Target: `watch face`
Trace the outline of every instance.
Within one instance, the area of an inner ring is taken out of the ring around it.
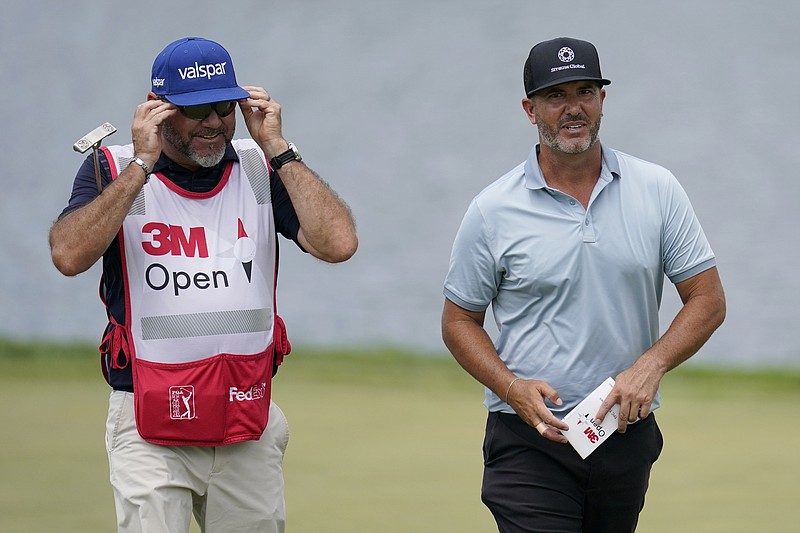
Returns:
[[[290,142],[288,144],[289,149],[294,153],[294,160],[298,161],[302,161],[302,158],[295,144]]]

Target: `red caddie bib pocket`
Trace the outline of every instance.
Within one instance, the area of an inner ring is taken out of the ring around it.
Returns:
[[[247,440],[254,440],[260,438],[267,424],[268,420],[271,391],[273,359],[273,351],[271,346],[267,353],[257,356],[242,356],[228,355],[226,358],[228,378],[226,403],[227,409],[227,422],[229,430],[225,440],[225,444]]]
[[[173,445],[181,442],[210,444],[224,440],[226,423],[226,408],[224,391],[213,383],[218,382],[225,362],[220,355],[189,363],[171,364],[135,359],[133,363],[135,411],[137,428],[143,439],[155,444]]]
[[[270,400],[273,351],[271,346],[266,352],[256,355],[237,355],[223,354],[188,363],[160,363],[134,358],[133,365],[135,411],[137,428],[143,439],[154,444],[165,445],[183,445],[216,446],[260,438],[267,423]]]

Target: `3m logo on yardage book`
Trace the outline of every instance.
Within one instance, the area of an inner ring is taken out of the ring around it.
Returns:
[[[157,257],[167,256],[205,259],[209,257],[209,247],[205,228],[201,226],[186,228],[161,222],[148,222],[142,228],[142,248],[149,255]],[[153,262],[145,270],[145,283],[153,290],[159,291],[171,288],[175,297],[181,296],[181,291],[189,289],[203,290],[229,288],[229,272],[220,269],[208,271],[200,270],[189,272],[182,270],[171,270],[159,262]],[[249,283],[252,279],[252,263],[256,253],[256,244],[247,234],[242,220],[238,219],[236,238],[229,252],[240,262]]]
[[[598,442],[601,438],[605,438],[606,432],[602,425],[595,420],[589,413],[585,413],[578,420],[576,426],[581,426],[582,423],[585,423],[587,427],[579,427],[583,434],[590,443],[594,444]]]

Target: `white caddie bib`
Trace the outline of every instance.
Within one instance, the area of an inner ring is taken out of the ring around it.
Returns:
[[[228,165],[218,186],[208,193],[190,193],[176,186],[164,176],[155,173],[139,193],[123,223],[120,234],[126,302],[127,331],[133,372],[137,428],[144,439],[157,444],[180,445],[218,445],[260,438],[268,417],[276,336],[286,339],[275,310],[276,236],[270,193],[269,174],[264,155],[252,139],[232,141],[241,162]],[[133,145],[104,147],[115,179],[133,158]]]

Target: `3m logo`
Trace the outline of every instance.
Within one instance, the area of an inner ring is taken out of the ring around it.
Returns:
[[[588,427],[584,430],[584,434],[586,435],[588,439],[591,443],[595,443],[599,440],[599,436],[589,427]]]
[[[598,421],[588,413],[583,415],[583,421],[587,422],[587,426],[583,431],[583,433],[589,441],[593,444],[598,442],[600,438],[604,438],[606,434],[606,431]],[[578,418],[577,425],[581,424],[582,420]]]
[[[183,227],[159,222],[149,222],[142,227],[143,239],[142,246],[146,253],[155,256],[167,255],[193,257],[197,255],[202,258],[208,258],[208,247],[204,227],[195,227],[189,228],[188,236]]]
[[[170,418],[174,420],[190,420],[196,418],[194,398],[194,387],[190,385],[185,386],[173,386],[169,388],[170,402]]]

